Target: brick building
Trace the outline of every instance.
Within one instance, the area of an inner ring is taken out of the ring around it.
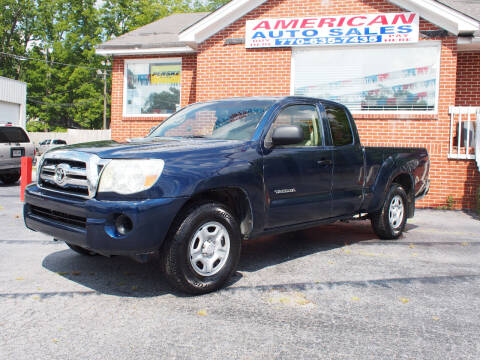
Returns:
[[[349,106],[356,121],[363,145],[410,146],[427,148],[431,157],[431,193],[418,206],[438,207],[453,202],[454,208],[474,208],[476,201],[476,192],[480,183],[479,162],[480,122],[477,118],[480,105],[480,40],[479,34],[480,5],[464,0],[233,0],[213,13],[174,14],[98,46],[96,53],[113,57],[112,103],[111,120],[112,138],[116,140],[142,136],[177,109],[193,102],[236,96],[279,95],[299,94],[336,100]]]

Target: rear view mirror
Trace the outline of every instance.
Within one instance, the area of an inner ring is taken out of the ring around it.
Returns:
[[[273,145],[291,145],[301,143],[304,139],[304,133],[301,127],[296,125],[289,126],[280,126],[274,129],[272,136],[272,141]]]

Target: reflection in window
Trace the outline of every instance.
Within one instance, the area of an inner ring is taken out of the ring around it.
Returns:
[[[341,146],[348,145],[353,143],[352,131],[350,125],[346,112],[341,108],[337,107],[325,106],[327,117],[332,135],[333,143],[336,146]]]
[[[125,61],[126,84],[125,109],[127,115],[146,114],[170,114],[175,112],[179,106],[180,102],[180,92],[181,64],[180,60],[175,62],[162,62],[161,58],[156,62],[131,62]]]
[[[266,140],[266,145],[271,146],[271,137],[274,129],[280,126],[287,126],[296,125],[302,128],[304,135],[304,139],[302,143],[287,146],[293,147],[304,146],[318,146],[323,144],[323,133],[318,125],[318,114],[314,105],[292,105],[282,110],[278,115],[269,131]]]
[[[243,140],[250,140],[254,134],[258,124],[266,110],[275,102],[272,100],[255,100],[253,99],[240,101],[236,100],[231,100],[215,101],[195,104],[187,107],[178,112],[165,121],[148,136],[154,137],[206,137],[216,139]]]
[[[346,106],[352,111],[428,111],[435,110],[437,93],[440,48],[438,44],[429,45],[365,47],[354,48],[340,47],[333,49],[295,49],[293,56],[294,65],[293,78],[295,95],[310,96],[339,102]]]

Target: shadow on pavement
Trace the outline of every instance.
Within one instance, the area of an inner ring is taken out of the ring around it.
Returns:
[[[413,277],[389,278],[369,280],[345,281],[309,282],[281,284],[249,286],[242,286],[230,288],[222,290],[231,293],[235,293],[245,291],[258,290],[262,291],[277,290],[285,290],[304,291],[313,289],[318,290],[323,290],[341,287],[368,288],[372,287],[392,289],[400,285],[440,285],[447,284],[456,285],[460,283],[468,283],[477,282],[480,277],[478,274],[462,274],[460,275],[445,275],[435,276]]]
[[[0,188],[5,188],[12,187],[10,188],[16,187],[20,185],[20,181],[14,182],[16,183],[7,184],[3,183],[0,179]]]
[[[480,220],[480,215],[474,211],[470,210],[461,210],[463,213],[467,215],[473,219],[478,220]]]
[[[153,297],[171,293],[177,296],[186,296],[175,291],[169,286],[161,272],[158,260],[153,260],[145,264],[138,263],[127,257],[116,256],[109,258],[98,256],[89,257],[77,254],[70,250],[61,250],[53,253],[44,258],[42,265],[47,269],[93,290],[87,293],[92,294],[98,293],[118,296],[137,297]],[[326,251],[359,242],[377,239],[370,227],[369,222],[338,223],[280,235],[263,237],[244,242],[238,271],[254,272],[266,267],[316,253]],[[226,286],[234,284],[242,278],[242,274],[237,271]]]
[[[158,261],[154,260],[145,264],[138,263],[127,257],[116,256],[109,258],[101,256],[82,256],[68,249],[55,252],[45,257],[42,263],[43,267],[81,285],[89,288],[99,293],[118,296],[135,297],[153,297],[171,293],[178,296],[183,295],[175,292],[168,284],[161,273]]]
[[[372,230],[369,220],[361,221],[339,222],[332,224],[295,232],[286,233],[279,235],[263,237],[243,242],[242,255],[239,265],[239,271],[253,272],[269,266],[281,263],[313,254],[322,251],[326,251],[361,242],[375,243],[382,242],[391,243],[391,241],[385,241],[379,240]],[[405,232],[415,229],[418,226],[411,224],[407,224]]]

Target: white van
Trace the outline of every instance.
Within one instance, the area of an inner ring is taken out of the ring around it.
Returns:
[[[21,157],[23,156],[34,157],[34,147],[25,131],[21,127],[6,125],[4,126],[0,125],[0,180],[5,184],[13,184],[19,180],[21,172]]]

